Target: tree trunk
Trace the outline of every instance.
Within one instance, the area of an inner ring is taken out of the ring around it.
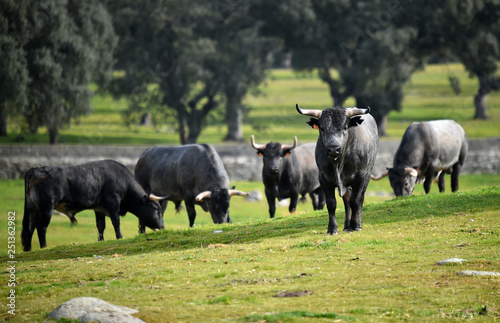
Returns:
[[[189,105],[191,111],[188,115],[188,119],[187,122],[189,126],[189,134],[187,138],[186,144],[192,144],[197,142],[202,130],[203,122],[210,111],[216,107],[217,105],[213,94],[208,94],[208,99],[201,109],[196,109],[197,101],[191,101]]]
[[[386,115],[382,115],[384,116],[374,116],[374,118],[377,124],[378,129],[378,133],[379,137],[386,136],[387,134],[387,126],[388,116]]]
[[[202,118],[192,116],[189,121],[189,134],[186,141],[186,144],[196,144],[201,133],[202,125]]]
[[[227,100],[226,107],[226,121],[228,129],[228,132],[226,136],[223,140],[226,141],[234,141],[239,142],[243,141],[242,126],[243,116],[243,112],[241,106],[241,101],[235,96],[226,95]]]
[[[486,119],[488,118],[487,114],[487,110],[486,103],[487,96],[491,90],[490,86],[488,85],[488,81],[483,77],[479,76],[478,78],[479,82],[479,86],[478,91],[474,98],[475,112],[474,119]]]
[[[375,120],[377,124],[378,132],[379,137],[386,136],[387,134],[387,123],[388,119],[387,114],[382,114],[378,111],[374,110],[372,110],[370,114],[372,115]],[[371,100],[368,97],[364,96],[356,96],[356,106],[359,107],[365,107],[369,106],[368,102]]]
[[[475,114],[474,119],[484,119],[482,120],[488,119],[486,101],[488,94],[493,91],[498,91],[500,88],[500,79],[495,79],[487,78],[482,76],[478,76],[479,85],[478,93],[474,96]]]
[[[0,100],[0,136],[4,137],[7,136],[7,113],[5,105],[5,102],[2,100]]]
[[[486,105],[487,94],[481,93],[481,91],[477,91],[479,92],[474,96],[475,112],[474,119],[484,119],[482,120],[488,119]]]
[[[333,100],[333,106],[343,106],[346,99],[349,95],[349,91],[347,89],[342,92],[340,90],[340,85],[338,81],[332,78],[328,66],[319,69],[319,77],[328,85],[330,94]]]
[[[51,127],[48,129],[49,133],[49,141],[51,145],[57,144],[58,140],[58,129],[56,128]]]

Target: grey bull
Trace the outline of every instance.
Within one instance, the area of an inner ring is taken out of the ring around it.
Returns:
[[[460,125],[452,120],[436,120],[424,122],[413,122],[406,130],[394,157],[393,167],[378,176],[371,176],[375,180],[379,180],[387,176],[396,196],[407,196],[412,194],[416,183],[424,181],[424,192],[429,193],[433,178],[438,176],[438,186],[441,193],[445,191],[444,178],[445,173],[451,174],[451,186],[453,193],[459,189],[459,174],[468,153],[468,145],[466,133]]]
[[[214,223],[226,223],[231,222],[229,215],[230,196],[247,196],[247,193],[229,188],[229,178],[220,157],[212,146],[205,144],[191,144],[191,145],[160,147],[154,147],[143,152],[138,161],[135,168],[135,177],[147,192],[157,192],[162,195],[168,196],[168,200],[173,201],[178,209],[180,202],[185,201],[190,227],[194,226],[196,215],[195,204],[200,205],[205,212],[210,212]],[[167,200],[162,203],[163,211],[167,207]]]

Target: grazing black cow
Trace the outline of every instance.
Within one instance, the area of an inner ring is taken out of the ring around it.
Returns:
[[[73,166],[32,168],[25,175],[25,208],[23,220],[22,243],[24,251],[31,251],[31,239],[36,228],[41,248],[46,247],[46,231],[51,219],[52,214],[55,210],[68,216],[72,223],[76,223],[75,214],[85,209],[93,209],[95,213],[97,226],[99,233],[98,240],[102,242],[105,225],[105,216],[110,216],[117,239],[123,238],[120,229],[120,221],[119,216],[130,212],[136,215],[144,224],[152,229],[160,229],[164,228],[161,206],[157,201],[164,199],[153,194],[147,194],[141,186],[137,183],[129,169],[116,161],[108,160],[103,160]]]
[[[278,143],[271,142],[267,144],[256,144],[253,134],[251,138],[251,146],[256,149],[259,156],[263,157],[263,162],[262,177],[265,188],[265,192],[269,208],[270,217],[273,218],[276,210],[275,199],[281,200],[286,198],[290,198],[289,212],[295,212],[299,196],[309,194],[312,200],[314,210],[318,210],[323,209],[325,202],[324,194],[320,186],[318,176],[318,169],[315,162],[314,153],[316,144],[305,144],[297,147],[297,137],[294,137],[294,141],[293,145],[282,145]]]
[[[364,197],[370,178],[370,173],[374,164],[378,147],[378,132],[376,123],[372,116],[368,114],[371,109],[347,108],[334,107],[323,110],[303,110],[296,104],[297,111],[301,114],[314,117],[308,123],[312,128],[320,130],[315,152],[316,162],[319,169],[319,179],[326,197],[326,202],[329,214],[328,234],[337,234],[337,225],[335,215],[336,205],[335,190],[336,186],[345,206],[345,218],[344,231],[357,231],[362,229],[361,215]]]
[[[230,198],[235,195],[244,196],[249,194],[229,188],[229,178],[220,157],[212,146],[205,144],[193,144],[184,146],[155,147],[144,151],[137,163],[135,169],[135,178],[144,188],[148,192],[154,191],[158,194],[168,195],[168,200],[173,201],[177,206],[184,199],[191,227],[193,227],[196,216],[195,204],[200,205],[205,212],[210,212],[214,223],[230,223],[229,210]],[[166,209],[167,201],[165,200],[162,206],[164,211]]]
[[[390,183],[396,196],[408,196],[412,194],[416,183],[424,181],[424,191],[429,193],[433,177],[438,176],[438,186],[441,193],[445,191],[444,178],[445,173],[451,174],[451,185],[453,193],[459,189],[459,174],[468,152],[467,136],[463,128],[453,120],[436,120],[425,122],[413,122],[404,133],[402,140],[393,160],[393,168],[388,168],[386,172],[376,177],[372,176],[373,180],[379,180],[384,177],[389,176]]]

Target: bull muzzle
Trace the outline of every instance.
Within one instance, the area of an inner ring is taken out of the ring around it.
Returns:
[[[337,147],[339,146],[335,147],[329,147],[328,150],[328,156],[334,159],[336,159],[340,156],[342,152],[341,147]]]
[[[268,174],[272,176],[277,176],[279,173],[279,168],[273,167],[274,168],[270,168],[268,171]]]

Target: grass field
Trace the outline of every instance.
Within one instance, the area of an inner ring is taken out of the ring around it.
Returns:
[[[345,321],[378,322],[494,321],[500,317],[500,277],[471,277],[456,275],[464,270],[500,271],[499,245],[500,237],[500,186],[484,188],[450,194],[435,193],[366,204],[363,217],[363,231],[350,234],[342,232],[335,236],[326,236],[326,212],[311,212],[280,216],[274,220],[264,219],[227,225],[202,225],[192,229],[169,229],[127,239],[84,244],[72,244],[25,253],[17,253],[17,315],[12,317],[4,311],[0,314],[0,320],[42,322],[57,305],[73,297],[94,296],[112,303],[139,309],[138,316],[148,322],[304,322]],[[439,267],[436,262],[453,257],[467,259],[464,264]],[[303,292],[302,297],[279,297],[293,292]],[[1,283],[5,286],[7,277],[3,274]],[[344,217],[339,214],[339,227]],[[51,234],[48,244],[56,238]],[[213,230],[223,230],[218,235]]]
[[[113,303],[138,309],[138,316],[148,322],[307,322],[344,321],[377,322],[500,321],[500,277],[464,277],[456,274],[463,270],[500,271],[500,174],[461,175],[459,193],[450,193],[450,177],[445,177],[447,193],[440,194],[435,183],[429,195],[424,195],[422,185],[417,185],[414,196],[394,199],[388,180],[370,182],[363,211],[363,231],[350,234],[342,232],[335,236],[326,236],[328,219],[326,210],[313,212],[310,201],[299,205],[296,214],[290,214],[285,206],[278,207],[275,219],[269,219],[266,200],[250,203],[239,196],[232,198],[230,212],[233,224],[213,225],[210,215],[197,208],[196,227],[189,229],[186,211],[176,214],[171,203],[165,215],[166,230],[137,235],[137,218],[130,213],[120,219],[124,239],[115,241],[113,228],[108,218],[104,242],[97,242],[94,212],[85,211],[77,215],[78,225],[71,227],[68,217],[54,214],[47,235],[48,249],[40,250],[35,232],[32,252],[22,253],[20,241],[24,202],[24,180],[0,181],[0,244],[0,255],[7,260],[7,214],[16,213],[16,317],[7,314],[6,300],[1,303],[0,322],[44,322],[48,313],[61,303],[74,297],[93,296]],[[488,97],[490,121],[473,121],[472,97],[477,89],[477,81],[469,78],[460,65],[435,65],[415,74],[407,87],[402,111],[389,114],[388,139],[399,139],[411,121],[450,118],[459,122],[471,138],[500,136],[500,93],[494,93]],[[259,97],[248,96],[245,101],[250,110],[244,124],[245,137],[255,134],[258,142],[276,141],[289,142],[296,134],[301,142],[316,140],[318,134],[305,124],[306,118],[297,114],[294,108],[296,102],[304,108],[326,108],[332,104],[325,85],[314,76],[298,75],[286,70],[274,70],[271,74]],[[127,105],[126,100],[114,101],[109,97],[96,95],[93,101],[94,112],[61,132],[60,142],[80,144],[179,144],[174,124],[157,127],[125,127],[120,113]],[[219,144],[226,132],[224,125],[207,126],[202,135],[203,142]],[[262,182],[232,182],[242,191],[264,190]],[[41,129],[37,136],[25,135],[27,143],[49,143],[45,130]],[[447,76],[456,76],[461,80],[462,94],[454,96]],[[437,266],[435,262],[452,257],[464,258],[468,262],[452,266]],[[13,143],[17,125],[10,123],[10,137],[0,139],[0,143]],[[337,222],[343,228],[343,206],[338,198]],[[285,292],[306,292],[300,297],[278,297]],[[8,275],[1,275],[1,287],[7,286]]]
[[[456,64],[427,66],[425,71],[416,72],[405,88],[405,95],[402,112],[393,111],[389,114],[388,136],[382,140],[401,138],[407,126],[413,121],[418,121],[447,118],[454,119],[462,125],[470,138],[482,138],[500,135],[500,92],[493,92],[488,98],[489,114],[491,118],[486,121],[474,120],[473,96],[477,91],[477,80],[469,78],[462,65]],[[328,93],[327,86],[314,75],[297,74],[290,70],[272,70],[265,84],[260,87],[262,95],[256,97],[249,95],[244,102],[250,111],[244,121],[244,137],[248,139],[251,134],[255,134],[258,142],[273,141],[288,142],[296,134],[301,142],[315,141],[318,134],[305,124],[307,118],[299,115],[295,110],[296,103],[305,108],[323,109],[331,106],[332,101]],[[97,144],[146,144],[150,145],[169,144],[178,144],[179,140],[174,124],[163,125],[156,127],[125,126],[120,112],[127,108],[127,100],[114,101],[110,96],[96,95],[92,101],[93,113],[83,117],[69,128],[61,130],[60,143]],[[226,134],[226,126],[219,123],[209,125],[203,130],[201,142],[212,143],[220,143]],[[38,135],[24,134],[26,143],[49,143],[45,128],[40,130]],[[0,143],[13,143],[19,131],[18,125],[11,121],[9,125],[9,138],[0,138]],[[461,95],[455,95],[447,80],[450,75],[460,79],[462,91]],[[346,106],[352,106],[356,102],[351,98],[346,101]]]
[[[47,242],[49,247],[82,243],[91,243],[97,241],[97,232],[94,211],[82,211],[76,216],[78,224],[72,227],[68,218],[62,215],[53,215],[47,234]],[[7,228],[7,212],[15,212],[17,228],[17,250],[21,250],[20,231],[22,227],[22,219],[24,211],[24,180],[18,180],[0,181],[0,228]],[[249,223],[269,219],[268,208],[265,198],[258,202],[248,202],[243,198],[235,197],[231,199],[230,215],[233,223]],[[460,190],[466,192],[482,187],[500,185],[500,175],[486,174],[482,175],[464,175],[460,177]],[[393,199],[391,188],[387,179],[379,181],[371,181],[366,194],[365,205],[383,202],[387,200]],[[165,224],[167,229],[188,230],[189,223],[186,211],[176,214],[174,206],[170,203],[165,214]],[[138,235],[138,220],[133,214],[129,213],[121,219],[122,232],[127,239]],[[249,192],[257,189],[264,197],[264,188],[262,182],[235,182],[237,189]],[[197,216],[195,224],[198,228],[213,224],[209,213],[204,212],[201,208],[197,206]],[[297,214],[308,214],[314,211],[309,199],[306,203],[298,203]],[[106,218],[105,240],[115,240],[114,232],[110,219]],[[0,239],[0,255],[6,255],[7,249],[7,235],[1,234]],[[287,206],[278,206],[276,214],[277,217],[286,217],[290,216]],[[419,195],[424,195],[423,185],[417,185],[414,194]],[[39,249],[38,240],[35,232],[33,240],[33,250]],[[448,175],[445,179],[447,191],[450,191],[450,180]],[[431,192],[439,192],[435,182],[431,188]],[[337,196],[339,210],[343,210],[341,199]],[[327,224],[327,217],[325,213],[324,217],[325,225]]]

